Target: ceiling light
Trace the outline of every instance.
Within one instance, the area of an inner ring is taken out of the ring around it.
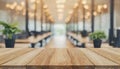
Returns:
[[[85,13],[88,15],[86,16],[90,16],[91,15],[90,12]]]
[[[79,5],[77,2],[74,7],[75,8],[77,8]]]
[[[9,8],[10,8],[10,4],[6,4],[6,7]]]
[[[31,18],[34,17],[34,13],[30,12],[29,15]]]
[[[63,9],[59,9],[56,11],[60,12],[63,12]]]
[[[31,3],[34,3],[36,1],[34,0],[30,0]]]
[[[44,5],[45,10],[47,8],[49,7],[46,5]]]
[[[13,6],[16,6],[18,4],[15,2],[14,1]]]
[[[108,7],[107,4],[104,4],[103,7],[105,9],[109,8]]]
[[[95,17],[97,14],[97,12],[92,13],[94,14]]]
[[[85,10],[86,9],[89,9],[89,6],[88,5],[84,5]]]
[[[58,3],[57,8],[64,8],[64,5],[60,4],[59,5]]]
[[[40,0],[35,1],[38,3],[40,3]]]
[[[65,0],[57,0],[56,3],[65,3],[67,1]]]
[[[22,7],[18,5],[16,8],[16,10],[21,11],[23,8]]]
[[[12,5],[10,5],[10,9],[13,9],[11,10],[15,9],[16,6]]]
[[[22,6],[25,6],[25,2],[23,0],[21,3]]]
[[[82,0],[82,4],[84,5],[88,2],[86,0]]]
[[[98,7],[97,11],[100,12],[102,11],[102,5],[98,5]]]

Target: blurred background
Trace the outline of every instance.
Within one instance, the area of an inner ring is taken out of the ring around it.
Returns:
[[[18,28],[22,30],[22,33],[18,33],[21,34],[19,38],[26,38],[30,35],[27,33],[31,33],[31,31],[40,32],[42,31],[43,32],[51,31],[54,35],[55,36],[65,36],[67,32],[74,31],[74,32],[78,32],[78,34],[80,34],[79,31],[83,31],[84,29],[88,32],[99,31],[104,31],[107,36],[106,41],[108,41],[110,35],[109,31],[111,28],[112,26],[114,37],[117,38],[117,30],[120,29],[120,0],[114,0],[114,4],[112,5],[113,7],[111,8],[111,0],[0,0],[0,21],[5,21],[3,22],[10,23],[17,22],[19,23]],[[0,25],[0,29],[3,29],[2,25],[1,27]],[[2,37],[1,38],[0,40],[3,41]],[[2,35],[2,33],[0,33],[1,37]],[[112,16],[113,18],[111,18]],[[112,21],[110,20],[112,19]]]

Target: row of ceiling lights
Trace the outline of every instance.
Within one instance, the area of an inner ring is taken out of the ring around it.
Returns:
[[[64,3],[67,1],[65,0],[56,0],[57,8],[58,15],[58,19],[60,22],[63,18],[64,16],[64,12],[63,14],[65,6]]]
[[[13,2],[12,4],[8,3],[6,4],[6,8],[10,9],[11,10],[15,10],[17,12],[22,12],[22,15],[25,15],[26,11],[25,13],[26,9],[25,8],[25,2],[23,0],[22,3],[21,1],[19,5],[17,2]],[[35,1],[36,1],[38,5],[40,2],[40,0],[31,0],[29,1],[31,5],[30,4],[30,9],[28,10],[32,9],[30,10],[35,10],[36,9],[35,5]],[[50,15],[49,12],[48,7],[49,6],[45,5],[43,7],[45,11],[46,14]],[[35,12],[30,11],[29,14],[30,17],[33,18],[35,14],[33,13]],[[49,19],[53,20],[52,16],[49,16]]]
[[[102,5],[97,5],[95,11],[94,9],[94,14],[93,12],[94,16],[100,15],[98,14],[106,13],[104,12],[108,11],[108,5],[106,4],[100,4]],[[87,0],[83,0],[82,3],[84,9],[85,7],[85,11],[86,9],[87,11],[85,15],[86,20],[87,19],[90,18],[91,14],[89,5],[87,5]],[[66,22],[69,22],[70,18],[71,20],[71,15],[74,14],[74,10],[72,10],[69,12],[69,16],[66,18]],[[76,3],[74,7],[75,8],[80,5],[77,3]],[[82,15],[81,20],[83,17]]]
[[[13,10],[17,12],[21,12],[22,10],[22,15],[25,15],[25,10],[26,12],[25,6],[25,2],[23,1],[19,4],[16,2],[11,3],[13,4],[8,3],[6,4],[6,8],[11,9],[9,10]],[[30,0],[30,3],[34,3],[31,5],[31,9],[34,10],[35,9],[35,5],[34,4],[35,0]],[[33,12],[29,12],[29,16],[32,17],[34,17],[34,13]],[[39,3],[38,1],[37,3]]]

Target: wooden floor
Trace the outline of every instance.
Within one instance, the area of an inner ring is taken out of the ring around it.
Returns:
[[[74,48],[76,46],[72,45],[72,43],[65,37],[67,36],[53,36],[52,40],[44,47],[47,48]]]
[[[99,49],[89,48],[84,49],[74,48],[45,48],[37,49],[23,48],[7,49],[3,49],[5,48],[1,49],[0,50],[0,69],[120,69],[120,49],[116,48],[103,48]]]

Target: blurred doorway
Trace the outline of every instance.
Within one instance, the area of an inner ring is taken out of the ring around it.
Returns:
[[[54,26],[53,30],[54,36],[65,36],[66,34],[66,24],[54,24]]]

